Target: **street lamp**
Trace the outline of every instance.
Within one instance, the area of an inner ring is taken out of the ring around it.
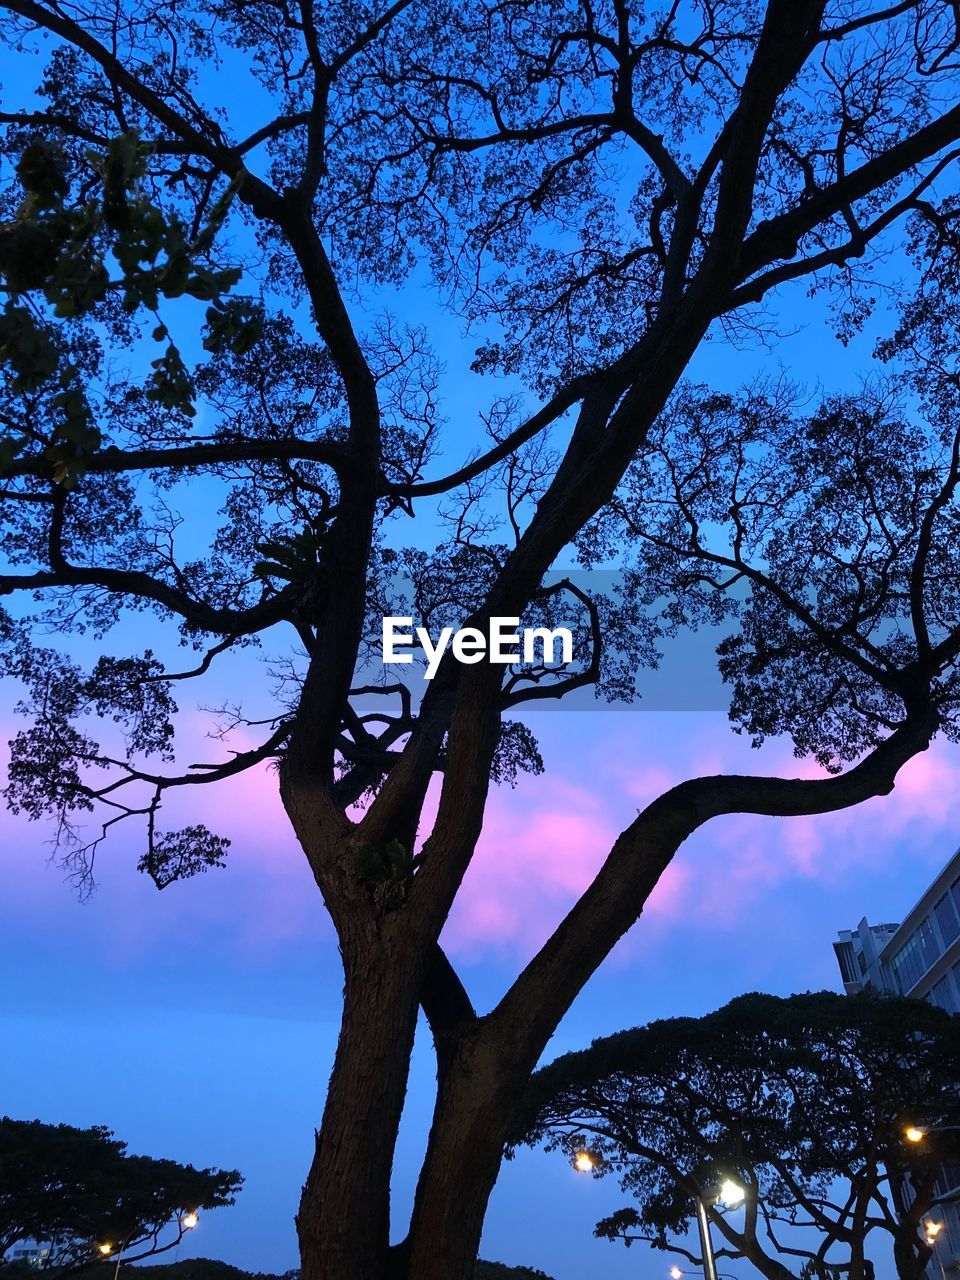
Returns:
[[[942,1280],[946,1280],[946,1271],[938,1244],[938,1237],[944,1228],[944,1222],[926,1219],[923,1223],[925,1240],[941,1270]]]
[[[937,1237],[943,1228],[943,1222],[927,1221],[925,1224],[925,1234],[927,1243],[933,1245]]]
[[[199,1222],[199,1213],[195,1210],[190,1210],[180,1216],[178,1220],[180,1233],[176,1241],[164,1248],[171,1248],[178,1243],[184,1232],[196,1228]],[[124,1251],[137,1232],[133,1231],[124,1239],[116,1253],[116,1261],[113,1280],[119,1280],[120,1268]],[[99,1246],[99,1252],[106,1257],[114,1252],[114,1246],[109,1244]]]
[[[744,1187],[731,1178],[727,1178],[722,1182],[717,1199],[718,1202],[729,1208],[735,1208],[743,1202],[746,1196],[746,1191]]]
[[[746,1189],[732,1178],[727,1178],[716,1188],[705,1196],[701,1191],[694,1196],[694,1203],[700,1239],[703,1264],[704,1280],[719,1280],[707,1209],[707,1198],[713,1203],[732,1208],[742,1203],[746,1196]]]
[[[928,1135],[960,1131],[960,1125],[945,1125],[925,1126],[910,1124],[903,1129],[903,1136],[907,1142],[916,1145],[921,1144]],[[925,1220],[923,1224],[925,1242],[931,1249],[940,1267],[941,1273],[945,1280],[946,1272],[938,1245],[938,1237],[944,1228],[944,1222]]]
[[[912,1144],[918,1144],[931,1134],[960,1131],[960,1125],[921,1126],[909,1125],[903,1131],[903,1137]]]
[[[704,1280],[719,1280],[716,1261],[707,1213],[707,1202],[727,1208],[735,1208],[744,1202],[747,1191],[738,1181],[728,1177],[716,1186],[697,1192],[693,1198],[700,1238]],[[583,1148],[575,1153],[572,1163],[574,1168],[580,1173],[592,1173],[598,1164],[596,1156],[587,1149]],[[682,1280],[687,1273],[675,1265],[669,1272],[671,1280]]]

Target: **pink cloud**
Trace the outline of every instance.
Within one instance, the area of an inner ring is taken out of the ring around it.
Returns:
[[[580,785],[556,778],[523,781],[514,792],[493,791],[488,805],[483,834],[444,935],[453,952],[470,956],[489,950],[532,950],[544,940],[562,915],[590,883],[616,837],[618,831],[600,796]]]
[[[552,717],[545,738],[548,775],[523,779],[515,790],[492,790],[482,838],[444,935],[452,954],[468,959],[502,956],[513,964],[533,953],[589,884],[618,835],[644,805],[687,776],[725,771],[816,776],[816,766],[796,760],[782,743],[756,753],[717,715],[573,715]],[[132,870],[142,848],[132,828],[105,846],[97,861],[102,887],[92,907],[79,918],[73,894],[61,884],[61,872],[44,865],[46,829],[6,815],[0,816],[0,837],[6,850],[3,904],[15,921],[42,920],[45,927],[83,928],[117,962],[166,944],[172,931],[185,945],[222,946],[249,963],[303,940],[332,936],[315,884],[279,800],[276,773],[266,765],[216,786],[182,788],[165,804],[164,825],[172,828],[199,821],[233,839],[228,872],[215,872],[157,895],[149,881]],[[905,767],[892,794],[851,810],[815,818],[776,820],[744,815],[713,821],[689,840],[662,878],[644,910],[644,927],[619,954],[622,964],[658,945],[684,920],[730,934],[792,884],[842,885],[885,869],[892,872],[906,856],[934,870],[952,851],[960,754],[941,742]],[[209,719],[199,713],[188,716],[182,760],[207,760],[224,755],[227,745],[208,741]],[[250,744],[236,734],[228,746],[239,751]]]
[[[601,757],[615,761],[612,770],[595,769],[603,790],[559,780],[525,782],[515,795],[492,794],[484,833],[445,938],[453,953],[472,956],[490,949],[526,957],[539,946],[596,872],[617,835],[641,807],[685,777],[728,771],[798,777],[824,776],[816,763],[797,760],[784,743],[756,752],[715,716],[710,723],[699,717],[658,742],[657,750],[609,737],[587,754],[592,765]],[[815,883],[833,887],[862,882],[863,877],[918,859],[933,872],[953,851],[955,820],[952,802],[960,782],[960,755],[943,742],[904,766],[893,792],[855,808],[810,818],[773,819],[752,815],[734,815],[708,823],[683,846],[644,907],[644,928],[621,953],[622,962],[662,943],[680,922],[707,926],[720,933],[736,933],[790,884]]]
[[[134,817],[119,825],[95,855],[96,893],[82,909],[62,867],[51,860],[51,824],[31,822],[0,807],[0,844],[3,848],[4,893],[0,899],[0,919],[8,918],[8,927],[27,927],[31,919],[47,930],[61,928],[122,965],[174,940],[185,946],[225,948],[249,963],[304,937],[330,936],[330,929],[308,866],[279,800],[276,773],[264,764],[213,786],[188,786],[168,793],[157,827],[165,831],[200,822],[232,840],[226,871],[212,871],[187,883],[171,885],[159,894],[149,878],[134,869],[144,847],[143,820]],[[221,758],[248,745],[235,735],[228,746],[206,740],[209,717],[188,716],[187,745],[180,750],[180,762]],[[79,814],[83,840],[92,839],[100,830],[92,815]],[[0,726],[0,741],[12,736],[10,727]]]
[[[815,882],[828,886],[862,882],[863,876],[894,869],[909,856],[935,871],[954,850],[955,815],[951,801],[960,783],[960,759],[947,743],[939,743],[903,767],[892,793],[853,808],[813,817],[774,819],[740,814],[716,820],[697,833],[678,857],[698,866],[697,883],[672,897],[668,914],[693,920],[709,919],[714,927],[729,930],[740,928],[766,896],[791,883]],[[816,776],[815,766],[795,760],[783,751],[779,770],[785,776]]]

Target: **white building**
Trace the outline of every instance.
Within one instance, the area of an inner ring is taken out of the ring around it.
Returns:
[[[864,917],[855,930],[841,930],[834,946],[847,995],[866,990],[923,998],[953,1014],[960,1013],[960,854],[958,850],[898,926],[894,924],[870,925]],[[936,1257],[945,1274],[960,1275],[960,1203],[938,1208],[929,1218],[944,1224],[936,1243]],[[960,1165],[944,1165],[936,1189],[941,1196],[953,1192],[960,1196]]]
[[[17,1246],[10,1250],[1,1260],[5,1262],[14,1262],[28,1265],[34,1269],[42,1269],[47,1263],[51,1252],[49,1246],[40,1245],[32,1247],[24,1246]]]

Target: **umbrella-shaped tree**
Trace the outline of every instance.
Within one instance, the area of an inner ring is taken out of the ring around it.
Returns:
[[[198,1212],[233,1204],[243,1180],[238,1172],[211,1168],[199,1169],[172,1160],[127,1154],[126,1145],[102,1125],[87,1129],[0,1117],[0,1257],[19,1241],[38,1240],[51,1248],[46,1265],[65,1276],[106,1262],[113,1266],[120,1255],[131,1262],[174,1248],[195,1223]]]
[[[614,1239],[642,1240],[700,1262],[685,1240],[698,1195],[721,1241],[718,1256],[747,1259],[768,1280],[830,1275],[866,1280],[873,1276],[870,1248],[890,1248],[901,1280],[920,1280],[933,1254],[929,1227],[945,1197],[956,1199],[956,1178],[945,1177],[943,1165],[960,1154],[960,1021],[923,1001],[820,993],[790,997],[745,995],[706,1017],[668,1019],[598,1040],[587,1050],[566,1055],[534,1075],[517,1116],[517,1141],[543,1142],[574,1160],[585,1148],[596,1171],[616,1174],[637,1202],[598,1223],[597,1234]],[[742,1212],[728,1215],[711,1191],[729,1178],[746,1191]],[[931,1126],[927,1142],[911,1143],[904,1132],[919,1123]]]

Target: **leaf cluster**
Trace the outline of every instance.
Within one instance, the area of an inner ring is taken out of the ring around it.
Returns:
[[[133,130],[110,139],[103,151],[93,148],[73,157],[49,137],[37,136],[23,143],[14,168],[23,193],[11,219],[0,226],[0,289],[7,295],[0,317],[0,362],[14,392],[32,392],[54,382],[53,407],[57,421],[43,449],[54,481],[71,489],[84,469],[84,459],[101,448],[105,435],[91,408],[89,380],[69,358],[69,338],[62,322],[104,321],[114,313],[131,318],[144,311],[155,315],[161,301],[186,297],[211,302],[205,344],[211,352],[227,347],[244,354],[256,343],[260,330],[257,310],[242,298],[220,303],[221,297],[241,278],[239,268],[213,264],[209,254],[236,193],[236,185],[226,186],[193,236],[176,213],[153,202],[143,190],[151,147]],[[154,341],[168,340],[164,352],[154,360],[145,395],[161,406],[193,416],[195,389],[182,357],[162,322],[153,331]],[[0,463],[7,466],[31,444],[27,434],[7,434],[0,439]]]
[[[611,505],[580,539],[581,555],[590,565],[626,546],[630,581],[646,598],[665,635],[687,627],[719,628],[718,668],[731,690],[730,719],[758,745],[773,735],[790,735],[798,756],[812,756],[833,772],[874,746],[908,715],[921,673],[930,672],[933,698],[945,732],[955,736],[960,693],[953,667],[933,675],[938,655],[947,655],[958,612],[957,512],[955,502],[959,416],[945,401],[926,421],[909,406],[903,382],[873,380],[854,394],[829,396],[811,406],[798,389],[781,384],[753,386],[734,396],[692,384],[678,387]]]
[[[186,1212],[212,1209],[233,1204],[243,1180],[238,1171],[197,1168],[166,1159],[129,1155],[125,1144],[103,1125],[86,1129],[5,1118],[0,1119],[0,1252],[17,1242],[30,1239],[52,1243],[54,1264],[60,1272],[79,1269],[99,1260],[98,1244],[109,1243],[118,1249],[125,1241],[127,1256],[136,1256],[138,1247],[156,1240],[160,1232]]]

